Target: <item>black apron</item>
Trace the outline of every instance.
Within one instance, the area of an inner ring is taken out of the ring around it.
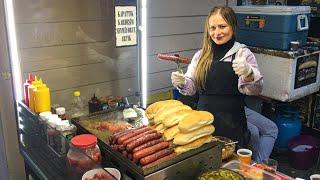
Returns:
[[[249,135],[247,127],[247,122],[245,114],[244,105],[245,107],[244,99],[244,95],[239,92],[238,87],[238,77],[233,70],[232,66],[232,62],[215,61],[213,62],[206,78],[205,90],[199,92],[198,110],[203,110],[211,112],[214,116],[214,120],[213,125],[215,126],[215,130],[214,135],[227,137],[235,141],[239,141],[238,145],[241,147],[247,147],[249,139]],[[234,57],[233,55],[232,60],[233,62]]]

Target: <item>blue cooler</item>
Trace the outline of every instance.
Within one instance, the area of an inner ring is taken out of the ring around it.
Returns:
[[[310,6],[234,6],[233,8],[236,14],[238,23],[237,40],[238,41],[247,45],[251,46],[267,48],[281,50],[289,50],[291,41],[296,41],[300,42],[300,47],[306,44],[309,26],[310,14]]]

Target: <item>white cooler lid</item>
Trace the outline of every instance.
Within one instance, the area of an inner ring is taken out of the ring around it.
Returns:
[[[271,15],[290,15],[305,14],[309,14],[311,13],[311,9],[310,6],[284,6],[264,5],[253,5],[249,6],[234,6],[232,7],[235,12],[235,13],[248,14],[256,14],[266,15],[264,14]]]

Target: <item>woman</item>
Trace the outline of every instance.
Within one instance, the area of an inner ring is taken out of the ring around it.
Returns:
[[[197,91],[199,94],[198,109],[211,112],[215,116],[214,125],[217,131],[213,134],[227,137],[235,141],[239,141],[240,147],[247,147],[249,139],[247,124],[244,107],[244,95],[255,95],[260,93],[262,89],[262,77],[258,69],[257,63],[253,54],[246,46],[235,41],[235,35],[237,24],[235,13],[230,7],[214,7],[207,16],[204,32],[202,49],[195,54],[189,67],[186,74],[175,72],[171,73],[172,84],[179,89],[180,93],[187,95],[194,95]]]

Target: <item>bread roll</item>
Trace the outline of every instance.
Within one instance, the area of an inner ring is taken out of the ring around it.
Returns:
[[[202,146],[203,144],[211,142],[213,137],[211,136],[213,135],[208,135],[203,137],[202,137],[193,141],[192,142],[185,145],[179,146],[176,147],[175,150],[176,153],[179,154],[186,152],[190,150],[195,149]]]
[[[179,123],[179,121],[181,121],[184,117],[188,115],[192,112],[193,112],[193,110],[188,109],[184,110],[181,110],[171,114],[171,115],[166,117],[162,122],[166,128],[171,127]]]
[[[157,112],[161,109],[167,106],[173,105],[172,106],[178,105],[182,105],[183,103],[177,100],[165,100],[163,101],[159,101],[152,104],[148,106],[145,112],[146,112],[146,115],[148,119],[152,119]]]
[[[176,125],[174,126],[169,128],[165,130],[164,131],[163,138],[164,136],[165,141],[169,141],[173,139],[175,135],[179,133],[178,125]]]
[[[173,143],[177,145],[184,145],[189,143],[199,138],[204,136],[211,135],[214,131],[215,129],[213,125],[207,125],[203,127],[202,127],[190,132],[186,133],[181,133],[181,130],[174,138]],[[180,128],[179,129],[180,131]]]
[[[210,112],[204,111],[195,111],[186,116],[180,121],[178,125],[180,132],[185,133],[190,132],[206,125],[208,125],[212,123],[214,118],[212,114]]]
[[[163,133],[165,129],[164,125],[161,123],[157,125],[156,124],[155,130],[161,133]]]
[[[191,107],[190,107],[186,105],[179,105],[175,106],[172,106],[163,108],[160,112],[159,110],[154,117],[154,123],[157,124],[163,122],[161,121],[165,119],[165,118],[173,113],[178,112],[178,111],[187,109],[191,110]]]

